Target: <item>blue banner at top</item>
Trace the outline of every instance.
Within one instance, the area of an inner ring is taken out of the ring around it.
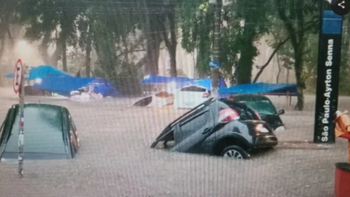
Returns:
[[[330,10],[327,10],[323,11],[323,19],[322,34],[329,35],[341,35],[342,33],[342,20],[343,20],[342,16],[340,16],[334,13],[334,12]]]

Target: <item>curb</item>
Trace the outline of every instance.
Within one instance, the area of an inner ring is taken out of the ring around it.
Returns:
[[[298,141],[295,140],[291,141],[280,141],[276,147],[274,148],[281,149],[299,149],[316,150],[327,150],[333,148],[333,146],[331,145],[326,145],[313,143],[312,141],[307,140],[301,141],[303,140]]]

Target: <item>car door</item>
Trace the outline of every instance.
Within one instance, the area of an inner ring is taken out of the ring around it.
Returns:
[[[201,147],[202,143],[206,138],[212,134],[212,130],[214,127],[216,122],[214,116],[215,116],[210,106],[217,103],[215,102],[210,105],[206,106],[197,113],[180,121],[178,125],[175,128],[175,146],[170,151],[182,152],[197,153],[201,152]]]

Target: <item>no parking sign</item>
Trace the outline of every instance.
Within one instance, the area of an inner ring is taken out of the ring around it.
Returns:
[[[16,63],[14,72],[13,87],[14,91],[16,94],[20,92],[23,81],[24,70],[23,65],[21,59],[18,59],[17,63]]]

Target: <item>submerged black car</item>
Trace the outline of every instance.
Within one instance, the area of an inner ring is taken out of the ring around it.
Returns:
[[[25,104],[24,113],[24,155],[25,159],[33,160],[42,159],[72,159],[76,154],[80,145],[76,126],[67,108],[59,106],[44,104]],[[0,128],[0,155],[1,161],[17,159],[18,155],[18,143],[19,117],[19,105],[13,105],[8,111],[6,118]]]
[[[151,148],[155,148],[161,141],[168,148],[168,142],[174,142],[174,144],[170,149],[171,151],[191,153],[201,153],[240,159],[244,159],[248,157],[251,150],[276,146],[278,141],[271,128],[263,121],[258,119],[255,115],[253,111],[249,112],[244,109],[243,105],[233,102],[219,100],[211,98],[191,110],[169,124],[162,132],[151,146]]]
[[[249,107],[256,111],[260,115],[261,119],[265,121],[275,130],[280,127],[284,127],[284,124],[280,117],[280,115],[282,115],[286,112],[282,109],[278,111],[277,111],[274,105],[269,98],[264,95],[258,94],[240,94],[236,95],[233,95],[229,97],[229,99],[237,102],[246,104]]]

